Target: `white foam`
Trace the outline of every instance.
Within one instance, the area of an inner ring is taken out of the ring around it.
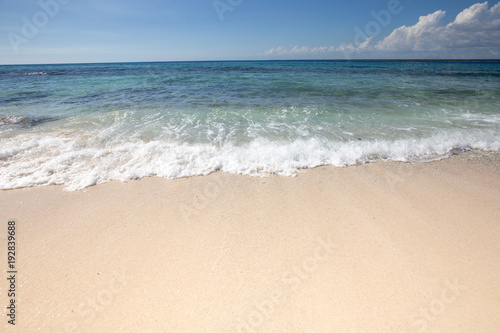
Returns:
[[[286,176],[295,176],[299,169],[324,165],[345,166],[382,159],[404,161],[445,157],[455,148],[466,149],[500,150],[500,136],[493,130],[485,130],[465,131],[455,130],[420,139],[404,139],[393,141],[329,141],[325,139],[299,139],[287,143],[258,138],[242,146],[227,144],[219,146],[208,144],[182,144],[157,140],[148,142],[137,140],[110,143],[100,139],[91,139],[87,136],[73,137],[65,137],[37,134],[27,134],[19,135],[14,138],[0,140],[0,188],[7,189],[43,185],[64,184],[68,190],[75,190],[114,180],[124,181],[151,176],[174,178],[203,175],[219,170],[239,174],[261,176],[271,173]]]
[[[47,73],[43,72],[28,72],[24,74],[25,76],[38,75],[47,75]]]

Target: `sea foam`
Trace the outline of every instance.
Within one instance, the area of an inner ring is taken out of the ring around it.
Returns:
[[[375,140],[370,141],[356,140],[346,142],[323,140],[316,138],[295,140],[287,143],[258,138],[246,144],[240,145],[229,144],[221,145],[176,143],[158,140],[151,141],[131,140],[97,145],[87,138],[28,134],[0,140],[0,161],[2,165],[2,172],[0,176],[0,188],[5,189],[45,185],[63,184],[67,190],[76,190],[114,180],[126,181],[151,176],[156,176],[170,179],[208,174],[219,170],[236,174],[243,174],[253,176],[262,176],[273,174],[284,176],[295,176],[300,169],[311,168],[323,165],[330,165],[341,167],[380,160],[405,161],[412,161],[444,158],[456,150],[478,149],[500,151],[500,137],[492,130],[482,130],[466,131],[454,130],[437,134],[427,138],[402,139],[393,141]]]

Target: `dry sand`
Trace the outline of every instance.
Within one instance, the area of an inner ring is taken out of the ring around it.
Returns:
[[[15,327],[8,326],[5,308],[0,326],[11,332],[351,332],[500,332],[500,154],[474,151],[431,163],[380,162],[344,168],[322,167],[304,171],[294,178],[275,176],[259,178],[223,173],[177,180],[150,178],[128,183],[113,182],[74,192],[65,191],[59,186],[0,191],[0,246],[6,250],[7,221],[14,218],[17,223],[17,314]],[[0,261],[3,273],[0,300],[3,306],[7,301],[7,250]]]

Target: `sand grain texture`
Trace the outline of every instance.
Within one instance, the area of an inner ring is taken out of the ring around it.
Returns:
[[[3,311],[1,327],[20,332],[334,332],[499,332],[500,326],[500,154],[473,151],[436,162],[424,163],[381,162],[344,168],[322,167],[304,171],[294,178],[275,176],[260,178],[222,173],[177,180],[150,178],[128,183],[112,182],[69,193],[59,186],[0,191],[0,214],[3,227],[11,217],[17,220],[18,246],[18,314],[16,328],[10,327]],[[0,246],[6,250],[6,229],[0,232]],[[0,300],[6,305],[6,284],[2,282]],[[5,250],[2,271],[7,274]]]

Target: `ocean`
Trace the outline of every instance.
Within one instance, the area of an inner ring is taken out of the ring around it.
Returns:
[[[151,176],[174,178],[204,175],[217,171],[256,176],[271,174],[294,176],[302,169],[324,165],[345,166],[382,160],[405,161],[431,161],[472,149],[500,151],[500,62],[401,61],[228,61],[224,62],[185,62],[31,65],[0,66],[0,189],[62,184],[70,191],[113,180],[125,181]]]

